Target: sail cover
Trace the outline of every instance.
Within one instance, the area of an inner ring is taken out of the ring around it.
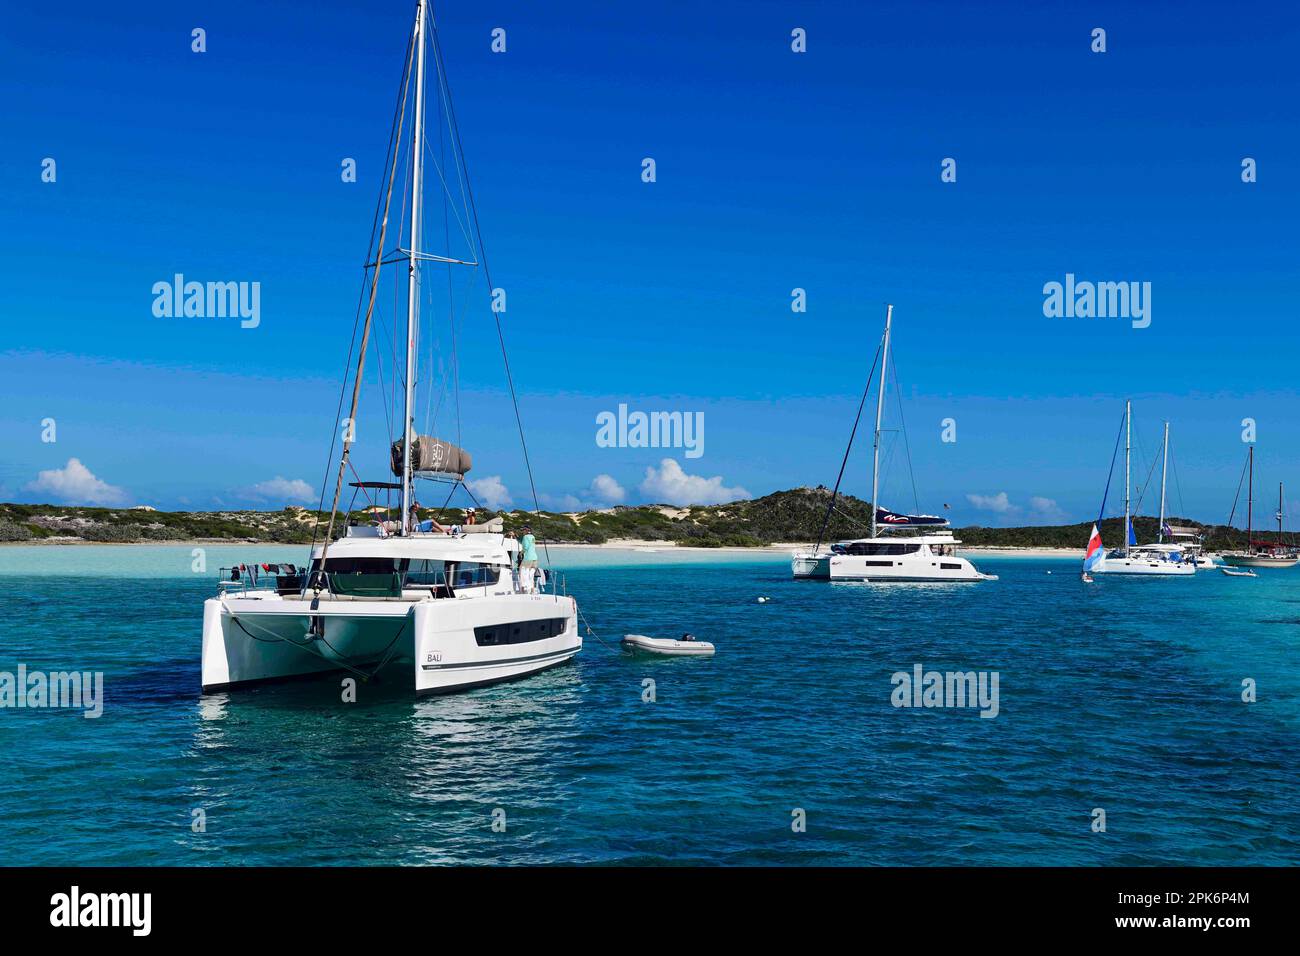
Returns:
[[[898,514],[883,508],[876,508],[876,521],[878,525],[893,527],[931,526],[945,526],[949,523],[947,518],[929,515],[914,515]]]
[[[415,437],[412,443],[411,468],[413,472],[432,472],[462,476],[471,469],[472,461],[470,454],[461,448],[446,441],[429,436],[421,435]],[[391,454],[391,466],[394,475],[401,475],[403,458],[403,442],[399,440],[392,443]]]

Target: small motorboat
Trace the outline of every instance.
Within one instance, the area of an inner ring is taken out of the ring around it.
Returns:
[[[1094,579],[1088,572],[1084,571],[1081,576],[1082,582],[1087,583],[1093,583]],[[1051,574],[1050,570],[1048,573]]]
[[[1226,566],[1219,566],[1219,569],[1224,575],[1236,577],[1257,577],[1257,573],[1250,569],[1240,570]]]
[[[629,634],[624,636],[622,643],[623,648],[631,653],[645,653],[672,656],[712,656],[715,651],[714,644],[697,640],[687,634],[681,639],[671,639],[655,638],[642,635]]]

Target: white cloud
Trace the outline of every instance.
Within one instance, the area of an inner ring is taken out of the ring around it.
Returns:
[[[639,487],[642,494],[650,501],[679,505],[698,504],[718,504],[749,498],[751,494],[741,487],[725,487],[721,476],[706,478],[685,473],[679,463],[672,459],[665,458],[658,469],[651,467],[646,468],[645,478]]]
[[[99,479],[78,458],[70,458],[64,468],[41,471],[36,479],[25,486],[27,491],[52,495],[65,503],[72,504],[109,506],[125,505],[130,498],[124,489],[109,484]]]
[[[995,495],[990,496],[974,494],[967,494],[966,498],[973,507],[979,510],[990,511],[1001,514],[1005,514],[1016,509],[1010,501],[1006,492],[1001,492]]]
[[[622,503],[626,497],[626,491],[612,476],[602,473],[593,478],[590,487],[590,494],[599,501],[611,504]]]
[[[466,480],[465,484],[474,495],[476,499],[489,509],[496,510],[511,506],[513,502],[511,495],[499,476],[488,476],[483,478]]]
[[[1030,508],[1034,515],[1047,520],[1062,521],[1066,518],[1066,514],[1058,505],[1054,499],[1034,495],[1030,500]]]
[[[302,479],[286,479],[277,475],[274,479],[258,482],[241,495],[243,497],[259,501],[273,501],[310,502],[316,500],[316,494],[312,486]]]

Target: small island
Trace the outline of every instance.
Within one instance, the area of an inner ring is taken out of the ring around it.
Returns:
[[[529,522],[540,540],[555,544],[605,545],[616,542],[702,548],[769,548],[817,541],[832,497],[829,488],[797,488],[723,505],[672,506],[668,505],[621,506],[578,512],[477,510],[479,523],[500,517],[507,532],[517,533]],[[28,504],[0,504],[0,543],[45,544],[206,542],[308,544],[323,535],[329,515],[292,504],[280,510],[162,511],[146,506],[115,508]],[[1091,521],[1068,525],[1009,527],[969,526],[954,530],[966,549],[1063,549],[1082,552],[1089,536]],[[853,496],[839,495],[823,538],[829,541],[865,536],[870,522],[870,504]],[[1240,541],[1242,532],[1222,525],[1209,525],[1185,518],[1170,518],[1170,522],[1202,528],[1209,551],[1227,548]],[[419,513],[447,525],[465,520],[462,508],[428,508]],[[1156,540],[1157,519],[1142,516],[1134,520],[1138,540]],[[1120,517],[1102,522],[1103,540],[1122,541]],[[371,521],[370,514],[354,514],[352,521]],[[342,515],[334,530],[341,534]]]

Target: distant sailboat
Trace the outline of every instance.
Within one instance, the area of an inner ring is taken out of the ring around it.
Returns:
[[[902,514],[879,506],[880,451],[885,389],[885,371],[888,367],[893,305],[889,305],[880,349],[879,380],[873,447],[872,476],[872,517],[869,537],[841,541],[822,549],[820,540],[812,550],[792,554],[792,575],[796,579],[885,582],[967,582],[996,580],[996,576],[982,573],[966,559],[957,555],[956,548],[960,543],[951,532],[936,530],[949,527],[948,519],[939,516]],[[880,531],[911,528],[936,529],[915,535],[882,537]],[[823,525],[823,534],[830,519],[839,487],[838,479]],[[858,426],[856,420],[845,456],[845,462]],[[870,379],[863,395],[863,404],[870,386]]]
[[[1284,501],[1283,484],[1279,483],[1278,509],[1276,515],[1278,526],[1278,537],[1275,543],[1253,540],[1253,455],[1254,447],[1252,443],[1248,452],[1248,485],[1247,544],[1244,550],[1224,552],[1221,557],[1226,564],[1238,567],[1288,568],[1300,563],[1300,554],[1295,547],[1287,547],[1283,542]]]
[[[1194,574],[1197,565],[1177,544],[1160,542],[1141,546],[1137,544],[1131,513],[1131,452],[1132,438],[1131,401],[1126,401],[1124,424],[1125,450],[1124,524],[1125,542],[1123,546],[1107,552],[1102,545],[1100,527],[1105,511],[1106,494],[1103,498],[1101,513],[1093,527],[1084,560],[1084,574],[1115,574],[1161,576],[1186,576]],[[1165,488],[1168,464],[1168,423],[1165,424],[1164,439],[1160,525],[1162,535],[1165,528]]]

